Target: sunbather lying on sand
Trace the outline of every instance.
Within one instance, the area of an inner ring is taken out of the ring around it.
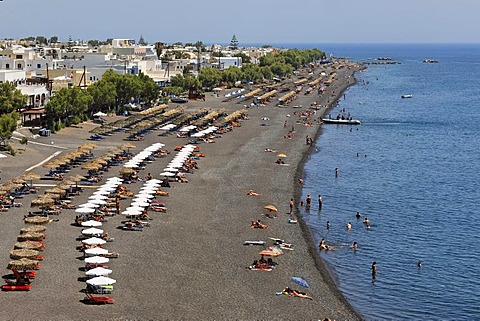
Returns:
[[[258,221],[251,221],[251,228],[257,228],[264,229],[268,229],[268,226],[264,224],[261,223],[260,220],[256,220]]]
[[[313,298],[309,296],[305,293],[300,291],[291,289],[288,287],[287,287],[281,291],[281,294],[289,296],[294,296],[302,298],[304,298],[308,299],[313,300]]]
[[[261,196],[264,194],[261,194],[257,193],[252,190],[251,190],[246,194],[249,196]]]

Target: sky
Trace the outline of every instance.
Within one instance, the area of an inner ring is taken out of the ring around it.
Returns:
[[[188,0],[172,1],[150,0],[76,0],[2,0],[0,4],[0,38],[24,38],[30,36],[57,36],[61,40],[80,40],[118,38],[139,39],[141,35],[150,44],[158,41],[166,43],[202,41],[206,44],[217,43],[229,43],[235,33],[240,44],[333,43],[480,43],[480,35],[477,16],[480,12],[480,0],[295,0],[244,0],[240,1],[222,0]]]

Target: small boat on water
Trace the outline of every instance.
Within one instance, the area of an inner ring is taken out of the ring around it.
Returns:
[[[411,98],[414,96],[410,94],[405,94],[400,96],[402,97],[400,98]]]
[[[176,103],[187,103],[188,101],[188,99],[187,98],[179,97],[174,97],[170,99],[171,102]]]
[[[438,60],[428,59],[423,60],[424,63],[438,63]]]
[[[361,121],[360,120],[352,119],[335,119],[326,118],[322,119],[323,123],[330,124],[337,124],[354,125],[360,125],[361,123]]]

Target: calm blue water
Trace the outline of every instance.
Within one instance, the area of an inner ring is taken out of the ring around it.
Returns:
[[[332,115],[344,108],[364,123],[357,127],[326,125],[316,145],[318,152],[312,154],[306,166],[303,196],[323,194],[323,210],[319,212],[315,201],[310,211],[303,214],[317,241],[323,238],[337,249],[321,255],[332,270],[339,287],[356,310],[367,319],[397,320],[402,319],[465,320],[480,319],[480,262],[478,244],[479,237],[480,163],[480,45],[315,45],[329,53],[333,51],[336,56],[347,56],[357,61],[378,57],[393,57],[401,65],[370,65],[367,71],[357,74],[359,84],[349,89]],[[378,271],[376,280],[372,281],[370,267],[373,261],[377,262]],[[371,229],[367,230],[361,222],[365,216],[370,219]],[[426,58],[440,60],[438,64],[421,63]],[[355,240],[360,248],[355,252],[348,246]],[[413,94],[413,99],[400,99],[401,94]],[[352,222],[353,227],[350,232],[345,231],[347,222]],[[356,210],[362,213],[362,220],[355,219]],[[335,177],[334,170],[339,167],[339,178]],[[331,225],[330,231],[325,228],[327,220]],[[424,264],[421,268],[416,267],[419,260]]]

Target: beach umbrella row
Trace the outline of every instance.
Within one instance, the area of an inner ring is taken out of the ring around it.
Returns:
[[[107,195],[115,191],[120,184],[121,184],[123,180],[117,177],[113,177],[108,179],[107,179],[105,183],[103,184],[89,197],[87,202],[79,205],[75,212],[83,214],[87,214],[94,213],[98,207],[107,203],[106,199],[108,199]]]
[[[134,196],[130,205],[130,206],[125,209],[121,214],[128,216],[138,216],[144,213],[146,209],[150,206],[151,201],[149,200],[155,197],[156,192],[160,186],[161,181],[157,179],[152,179],[145,182],[138,193]]]
[[[191,137],[198,138],[203,137],[214,132],[219,129],[217,126],[209,126],[209,127],[205,129],[191,135]]]
[[[131,159],[124,164],[124,167],[129,168],[136,168],[147,158],[157,151],[161,149],[165,145],[161,143],[155,143],[148,147],[147,147],[142,151],[136,155]]]
[[[183,167],[186,161],[191,155],[195,149],[195,145],[190,144],[183,146],[182,149],[181,149],[170,162],[167,166],[161,174],[160,172],[160,176],[169,177],[173,177],[179,170],[179,169]]]
[[[84,263],[89,266],[93,266],[94,268],[86,270],[85,274],[89,279],[85,280],[87,284],[93,287],[98,287],[112,285],[116,283],[116,280],[108,277],[113,271],[104,266],[109,263],[110,259],[105,256],[109,254],[109,251],[101,246],[107,243],[107,241],[100,237],[104,234],[104,230],[99,228],[103,224],[94,220],[90,220],[81,223],[81,226],[86,228],[81,231],[81,235],[89,236],[89,238],[82,240],[81,243],[87,247],[89,247],[84,249]],[[89,198],[87,203],[83,204],[82,208],[88,210],[88,211],[95,210],[96,206],[106,204],[107,194],[113,191],[121,184],[123,180],[117,177],[113,177],[108,179]]]

